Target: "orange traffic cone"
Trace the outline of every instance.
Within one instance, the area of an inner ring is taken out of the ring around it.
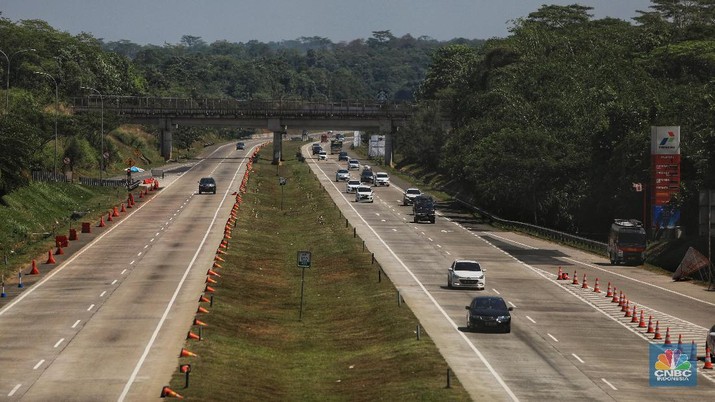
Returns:
[[[209,275],[206,279],[206,283],[215,284],[218,282],[212,278]]]
[[[164,386],[162,390],[161,395],[162,398],[169,397],[174,397],[179,399],[183,399],[183,396],[182,396],[167,386]]]
[[[199,336],[191,331],[189,331],[186,339],[189,340],[187,339],[201,340]]]
[[[631,312],[629,302],[629,300],[626,300],[626,304],[623,306],[622,311],[625,311],[625,313],[624,317],[631,317]]]
[[[577,271],[575,270],[574,272],[572,284],[574,285],[578,285],[579,283],[577,277]]]
[[[614,286],[613,290],[612,303],[619,303],[619,298],[617,292],[617,288]]]
[[[210,269],[207,271],[207,275],[212,276],[221,277],[221,275],[214,271]]]
[[[180,357],[196,357],[198,356],[194,353],[182,347],[179,358]]]
[[[557,280],[563,280],[563,273],[562,268],[560,265],[558,268]]]
[[[214,259],[216,261],[226,262],[225,261],[225,260],[219,256],[217,254]]]
[[[30,275],[39,275],[40,273],[40,272],[37,267],[36,262],[35,260],[32,260],[31,271],[27,274]]]
[[[207,309],[201,306],[199,306],[197,310],[197,313],[202,313],[207,314],[210,312]]]
[[[112,214],[114,217],[118,217],[119,216],[119,212],[116,206],[114,206]]]
[[[56,262],[56,261],[53,255],[51,249],[48,253],[48,259],[46,263],[47,264],[55,264]]]
[[[193,325],[202,326],[209,326],[206,323],[197,319],[194,319],[193,324]]]
[[[713,370],[713,365],[711,359],[711,352],[708,346],[706,346],[705,355],[705,363],[703,367],[703,369]]]
[[[649,315],[649,319],[647,327],[647,329],[646,333],[654,333],[654,329],[652,325],[652,315]]]
[[[223,267],[219,264],[215,262],[214,262],[212,266],[215,268],[221,268]]]
[[[224,254],[224,255],[227,253],[220,248],[217,249],[217,254]]]
[[[121,203],[121,207],[120,212],[126,212],[125,204],[123,203]]]
[[[642,308],[640,312],[640,317],[638,325],[639,328],[646,328],[646,324],[644,318],[644,312]]]
[[[207,292],[211,293],[215,292],[215,289],[208,285],[206,285],[205,288],[205,292]]]
[[[98,225],[98,227],[105,227],[106,225],[104,221],[103,215],[100,219],[100,221]]]
[[[659,330],[659,322],[657,319],[656,323],[655,332],[653,339],[654,340],[658,340],[662,339],[662,337]]]
[[[637,313],[636,309],[636,305],[634,305],[633,308],[632,314],[631,323],[638,323]]]
[[[63,255],[64,253],[64,252],[60,244],[59,245],[58,243],[57,248],[55,252],[55,255]]]
[[[134,204],[130,201],[132,200],[127,199],[127,203],[126,208],[129,209],[134,207],[132,205]]]
[[[596,278],[594,287],[593,292],[600,293],[601,293],[601,291],[599,285],[599,278]]]
[[[584,272],[583,277],[583,282],[581,288],[586,289],[588,289],[588,286],[586,280],[586,275]]]
[[[210,298],[209,300],[206,296],[202,295],[201,294],[199,301],[200,302],[205,302],[210,303]]]
[[[108,212],[107,219],[108,223],[109,222],[113,221],[112,212],[110,212],[112,211]]]
[[[621,308],[625,304],[626,300],[625,296],[621,290],[619,298],[619,305]],[[622,311],[624,311],[623,309]]]
[[[677,349],[681,351],[683,350],[683,347],[682,334],[679,334],[678,339],[677,345]]]
[[[670,338],[669,327],[667,327],[666,332],[666,334],[664,342],[665,345],[673,344],[672,343]]]

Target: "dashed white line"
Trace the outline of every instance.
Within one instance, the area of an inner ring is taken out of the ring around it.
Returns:
[[[71,327],[72,329],[73,327],[73,329],[77,327],[77,326],[81,321],[82,320],[77,320]]]
[[[573,353],[572,352],[572,356],[577,359],[580,363],[584,364],[585,363],[580,357]]]
[[[117,280],[116,279],[112,281],[111,284],[112,285],[113,285],[117,283]]]
[[[536,321],[534,320],[529,316],[525,316],[528,320],[535,324],[536,324]]]
[[[104,296],[106,293],[106,291],[103,291],[99,296],[100,298]]]
[[[493,288],[492,287],[492,291],[496,293],[498,295],[500,295],[500,292]]]
[[[435,241],[433,239],[428,237],[427,239],[431,242]]]
[[[18,384],[12,389],[8,395],[10,397],[14,395],[16,391],[20,388],[22,384],[20,384],[22,383]]]
[[[155,238],[151,238],[150,240],[150,244],[152,242],[154,242]]]
[[[146,249],[150,246],[148,244],[144,246],[144,249]]]
[[[397,232],[397,229],[393,228],[392,227],[392,231]]]
[[[142,252],[139,252],[137,255],[137,257],[141,256],[142,254]]]
[[[33,368],[33,370],[36,370],[46,361],[43,359],[39,361]]]
[[[54,348],[56,348],[66,339],[64,338],[60,338],[62,339],[58,340],[54,346]]]
[[[608,381],[604,378],[601,378],[601,380],[605,383],[611,388],[614,390],[616,390],[618,389],[614,386]]]
[[[549,333],[546,334],[556,342],[559,342],[557,338],[556,338],[552,335]]]
[[[513,307],[516,308],[516,305],[510,301],[507,303],[509,304]]]
[[[156,232],[155,235],[155,237],[158,237],[160,234],[160,232]],[[163,228],[162,229],[163,231]]]
[[[385,219],[381,219],[381,222],[386,222],[386,220]]]
[[[93,309],[95,305],[96,304],[91,304],[87,309],[87,311],[89,311]]]
[[[127,270],[128,269],[123,269],[120,274],[121,275],[123,275]]]
[[[130,265],[133,265],[135,262],[135,260],[132,260],[130,263]]]
[[[452,254],[448,251],[445,252],[449,255],[450,255]]]
[[[439,244],[435,245],[439,248],[441,248],[443,247]]]

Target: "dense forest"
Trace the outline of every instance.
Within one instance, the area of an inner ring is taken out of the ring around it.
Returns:
[[[396,135],[395,151],[405,162],[420,163],[461,183],[479,206],[501,216],[587,235],[603,232],[613,217],[641,217],[642,195],[632,190],[632,182],[649,183],[651,125],[681,125],[682,193],[671,202],[681,209],[685,233],[696,234],[698,191],[715,187],[715,140],[713,115],[715,104],[715,7],[710,0],[657,0],[631,22],[611,18],[593,19],[589,7],[546,5],[513,23],[509,36],[485,41],[458,39],[442,43],[427,37],[393,36],[389,30],[373,32],[372,38],[337,43],[318,37],[267,43],[218,41],[210,44],[195,36],[184,36],[179,44],[139,45],[127,41],[105,42],[88,34],[70,35],[37,20],[11,21],[0,17],[0,49],[8,56],[10,91],[0,119],[0,139],[7,145],[0,150],[0,195],[24,184],[30,169],[53,169],[53,122],[56,115],[63,147],[58,158],[70,152],[87,166],[98,166],[99,151],[96,116],[74,116],[61,106],[54,114],[55,88],[61,100],[89,95],[87,86],[104,94],[234,98],[239,99],[292,99],[327,100],[374,99],[377,93],[385,90],[393,101],[415,102],[419,110],[414,120]],[[452,130],[444,133],[439,122],[443,115],[450,116]],[[109,130],[122,122],[108,117]]]

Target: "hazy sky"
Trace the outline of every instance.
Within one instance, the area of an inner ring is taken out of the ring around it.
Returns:
[[[141,44],[179,43],[183,35],[199,36],[208,43],[224,39],[230,42],[244,42],[255,40],[262,42],[286,40],[314,36],[325,37],[335,42],[372,37],[372,31],[389,30],[397,37],[410,33],[413,37],[428,36],[438,40],[447,40],[459,37],[471,39],[484,39],[507,36],[511,20],[526,16],[544,4],[579,4],[593,7],[594,18],[613,17],[629,21],[637,15],[636,10],[648,10],[650,0],[387,0],[49,0],[1,0],[0,7],[1,16],[16,22],[25,19],[44,19],[54,28],[74,35],[84,31],[106,41],[127,40]]]

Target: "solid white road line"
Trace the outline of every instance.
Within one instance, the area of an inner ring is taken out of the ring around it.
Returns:
[[[552,335],[549,333],[547,333],[548,336],[556,342],[559,342],[557,338],[556,338]]]
[[[492,291],[498,295],[500,295],[500,292],[493,288],[492,287]]]
[[[528,320],[535,324],[536,324],[536,321],[534,320],[529,316],[525,316]]]
[[[608,381],[604,378],[600,379],[605,383],[611,388],[614,390],[616,390],[618,389],[614,386]]]
[[[577,360],[583,364],[584,363],[585,363],[580,357],[573,353],[572,352],[572,356],[577,359]]]

